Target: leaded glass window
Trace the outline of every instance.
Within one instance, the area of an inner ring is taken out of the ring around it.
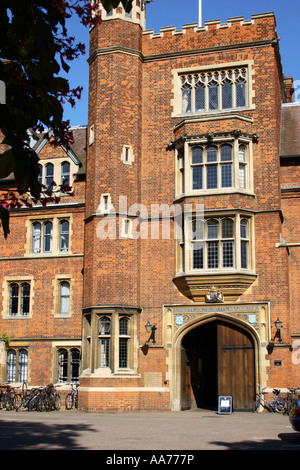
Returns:
[[[221,70],[201,72],[197,73],[185,74],[180,75],[181,83],[181,110],[182,114],[189,113],[208,112],[213,111],[235,109],[247,107],[247,100],[248,72],[247,67],[238,67]]]

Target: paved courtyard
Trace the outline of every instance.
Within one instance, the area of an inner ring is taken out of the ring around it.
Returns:
[[[76,410],[44,413],[23,411],[19,412],[0,410],[0,450],[64,450],[149,451],[180,451],[223,450],[300,450],[300,433],[294,432],[289,422],[288,417],[273,413],[241,413],[236,412],[229,415],[219,415],[213,411],[200,410],[180,412],[166,412],[88,413]],[[106,455],[114,455],[110,452]]]

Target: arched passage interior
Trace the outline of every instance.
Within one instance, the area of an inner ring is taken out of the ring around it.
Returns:
[[[252,410],[253,399],[255,392],[255,352],[253,339],[249,332],[240,326],[220,319],[214,319],[192,329],[182,338],[181,371],[181,399],[182,409],[193,407],[216,409],[219,395],[230,395],[233,399],[233,410]]]

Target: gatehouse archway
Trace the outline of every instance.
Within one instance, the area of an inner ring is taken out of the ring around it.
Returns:
[[[246,411],[251,410],[255,393],[255,340],[251,332],[236,322],[232,322],[220,317],[214,317],[203,322],[197,323],[186,329],[181,338],[181,352],[180,356],[181,366],[181,397],[181,409],[194,408],[203,408],[216,409],[219,395],[231,395],[233,400],[233,409]]]

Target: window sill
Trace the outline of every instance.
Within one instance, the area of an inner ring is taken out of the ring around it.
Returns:
[[[27,320],[32,318],[32,314],[27,315],[23,315],[17,314],[19,315],[7,315],[3,316],[3,320]]]
[[[195,190],[184,193],[179,194],[175,196],[175,202],[178,202],[186,198],[199,197],[204,197],[224,195],[232,195],[234,194],[244,196],[248,196],[252,198],[256,198],[256,195],[250,190],[246,190],[231,188],[223,188],[219,189],[199,190]]]
[[[93,371],[95,372],[91,372],[90,369],[86,369],[81,376],[84,377],[92,377],[90,376],[104,378],[108,377],[114,379],[112,378],[129,377],[140,377],[140,375],[135,373],[134,370],[130,369],[118,370],[116,372],[112,372],[112,370],[108,367],[106,368],[98,368]]]
[[[174,128],[175,131],[188,122],[203,121],[219,119],[223,119],[234,118],[248,121],[253,123],[253,118],[243,113],[255,110],[255,106],[249,107],[237,108],[225,110],[215,110],[199,112],[181,113],[172,114],[172,118],[182,119]]]
[[[173,280],[174,283],[180,292],[188,298],[195,302],[206,303],[206,296],[213,286],[222,294],[224,302],[234,302],[252,286],[258,276],[254,272],[231,271],[221,272],[218,269],[218,272],[194,272],[177,274]]]

